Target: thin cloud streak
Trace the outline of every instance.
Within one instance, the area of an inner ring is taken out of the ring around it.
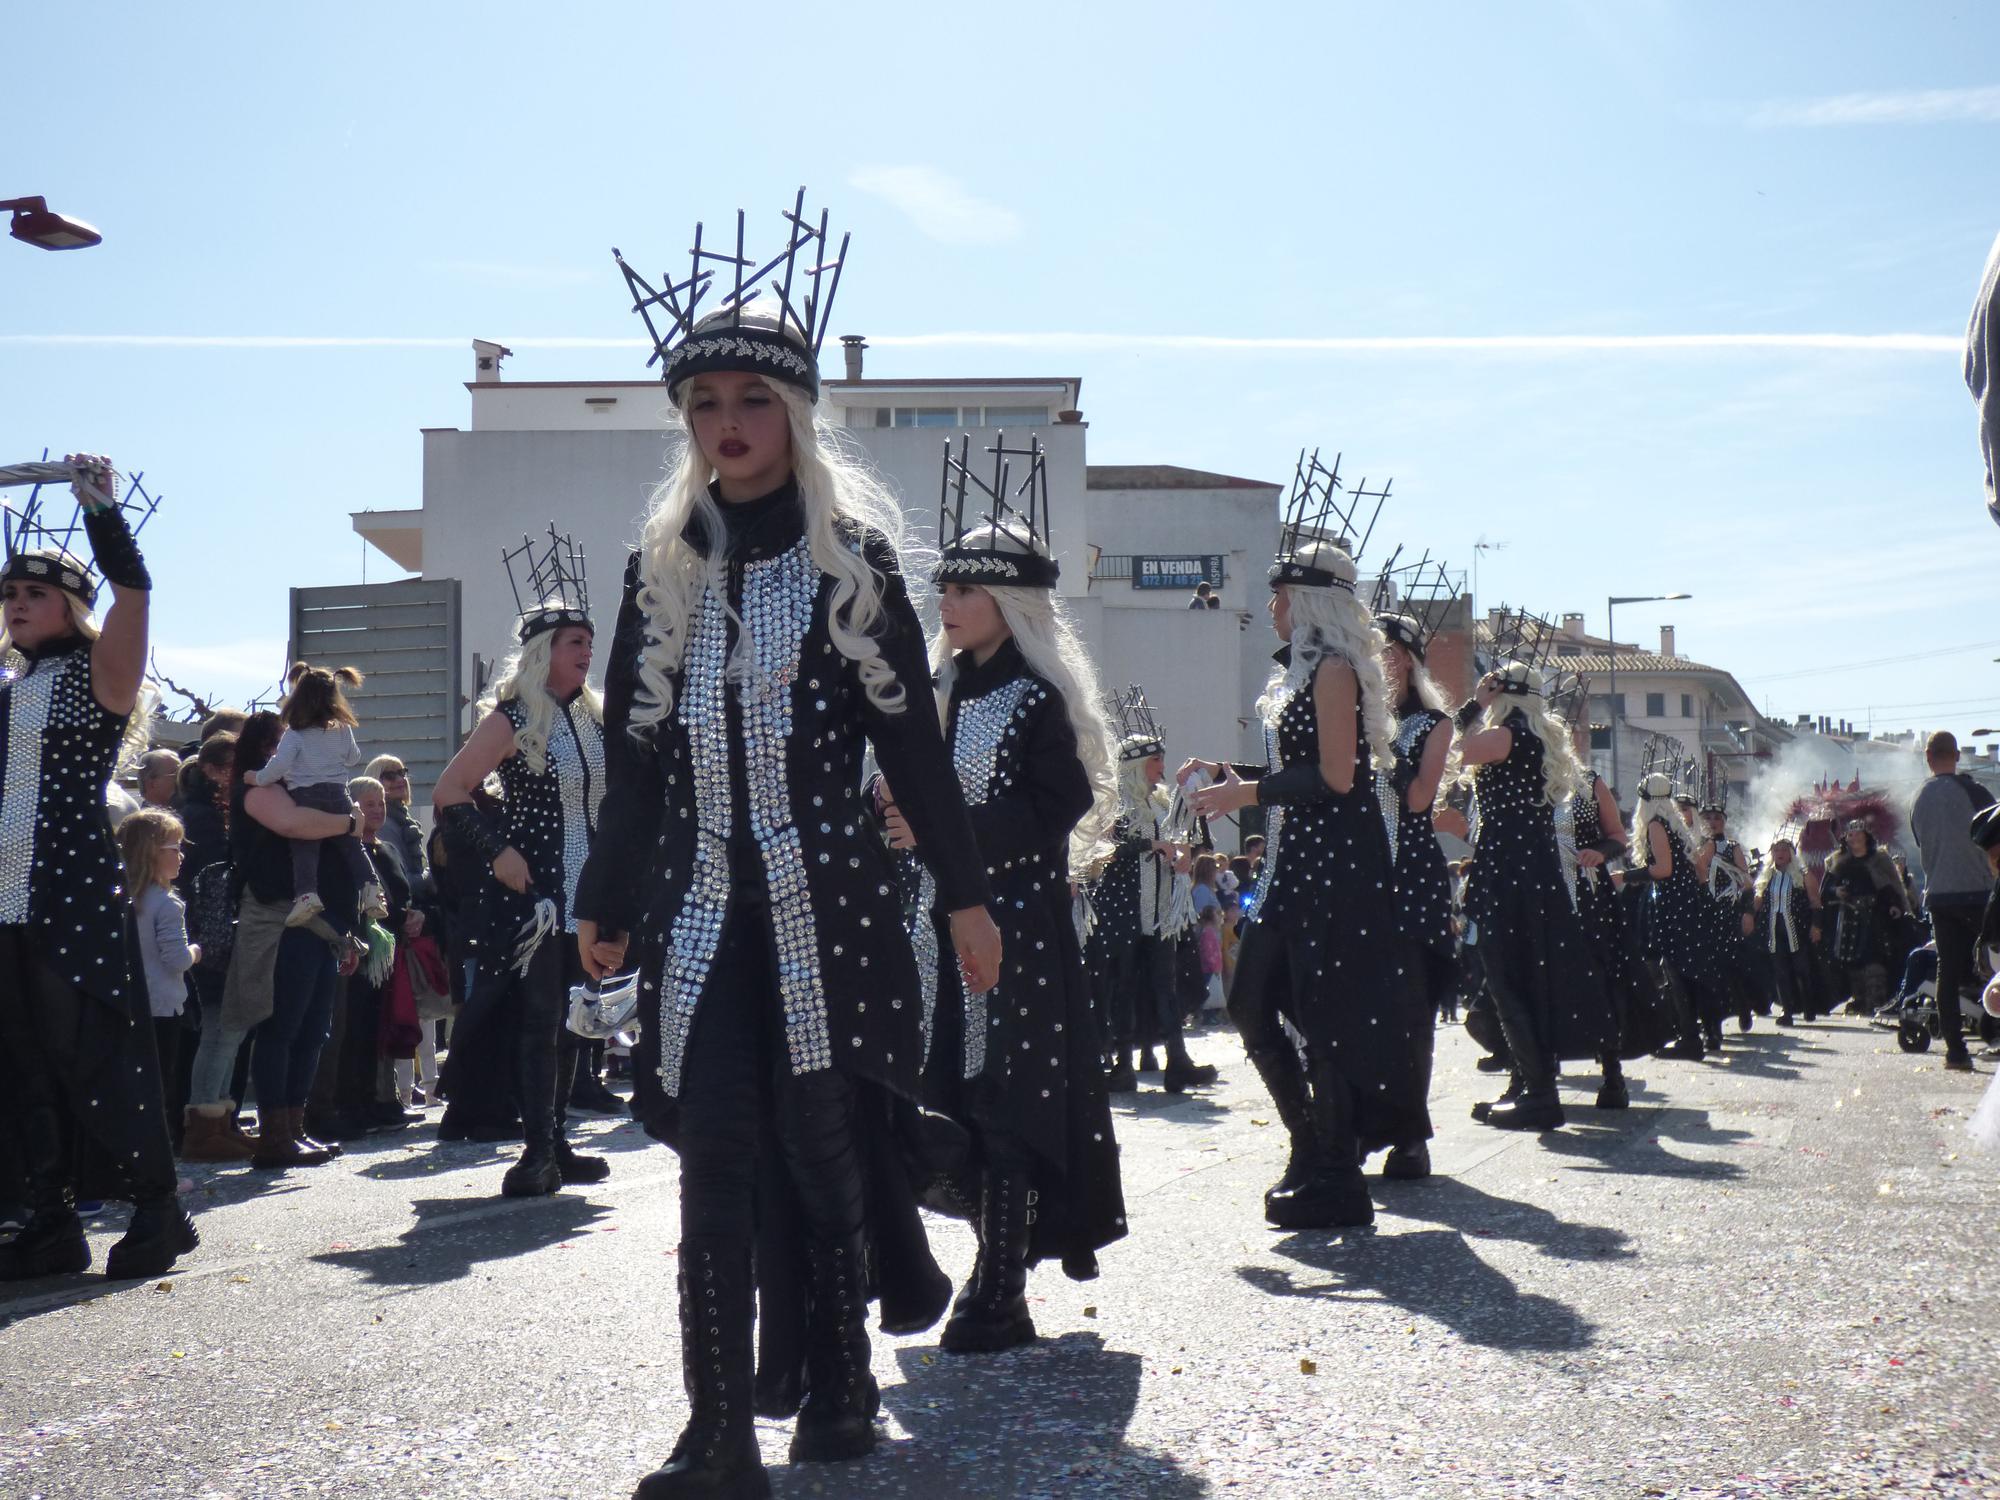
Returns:
[[[1855,92],[1812,100],[1766,102],[1751,112],[1750,124],[1762,127],[1833,127],[1895,124],[2000,123],[2000,86],[1979,87],[1898,91]]]
[[[1021,230],[1021,219],[1012,210],[976,196],[954,177],[935,168],[919,165],[877,165],[859,168],[848,177],[848,185],[882,199],[905,215],[919,232],[940,243],[959,245],[993,244],[1017,238]]]
[[[901,335],[869,335],[870,345],[901,348],[1001,348],[1072,352],[1173,352],[1363,353],[1436,352],[1552,354],[1768,351],[1962,355],[1962,336],[1909,333],[1725,333],[1630,335],[1554,334],[1260,337],[1189,334],[1132,334],[1082,331],[952,331]],[[0,334],[0,347],[99,347],[273,350],[333,348],[463,349],[471,342],[466,336],[83,334]],[[504,336],[502,341],[512,348],[550,350],[625,350],[650,348],[642,338]]]

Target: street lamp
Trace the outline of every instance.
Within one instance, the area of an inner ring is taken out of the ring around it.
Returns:
[[[0,202],[0,210],[11,210],[13,215],[9,232],[13,238],[47,250],[61,250],[90,247],[100,244],[103,236],[96,228],[82,221],[49,211],[45,198],[34,196]]]
[[[1689,593],[1673,593],[1659,596],[1611,596],[1607,602],[1607,636],[1609,647],[1608,693],[1611,710],[1611,736],[1612,780],[1614,800],[1622,798],[1619,767],[1619,721],[1622,715],[1622,703],[1617,692],[1616,673],[1617,644],[1615,626],[1615,607],[1620,604],[1678,601],[1693,598]]]

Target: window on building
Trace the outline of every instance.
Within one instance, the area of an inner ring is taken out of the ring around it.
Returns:
[[[974,424],[971,418],[976,408],[967,408],[967,425],[981,425],[994,428],[1017,428],[1049,425],[1049,414],[1046,406],[985,406],[983,410],[983,421]]]
[[[1611,748],[1611,731],[1608,725],[1592,725],[1590,731],[1590,748],[1594,751],[1602,750],[1608,752]]]
[[[1649,693],[1644,696],[1646,705],[1645,712],[1648,718],[1664,717],[1666,713],[1666,695],[1662,693]]]
[[[1695,717],[1692,695],[1683,693],[1681,697],[1681,716],[1686,719]]]
[[[955,406],[945,407],[904,407],[894,408],[893,425],[899,427],[955,427],[960,425],[960,409]]]
[[[1558,657],[1576,657],[1584,654],[1582,647],[1574,645],[1558,645],[1556,653]]]

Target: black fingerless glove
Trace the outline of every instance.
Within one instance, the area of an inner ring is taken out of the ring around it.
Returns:
[[[474,804],[468,802],[449,805],[437,809],[437,819],[442,828],[465,849],[489,864],[509,847],[507,841]]]
[[[1317,764],[1302,763],[1262,775],[1256,782],[1258,804],[1268,806],[1297,806],[1333,800],[1337,794],[1328,786]]]
[[[1459,708],[1454,717],[1454,723],[1461,732],[1466,731],[1482,712],[1482,707],[1474,697],[1465,701]]]
[[[115,507],[85,510],[83,522],[92,550],[95,567],[99,575],[114,586],[143,591],[150,591],[151,580],[136,541],[127,524],[123,513]]]

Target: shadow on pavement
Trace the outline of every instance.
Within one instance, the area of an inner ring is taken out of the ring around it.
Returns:
[[[1385,1212],[1403,1218],[1443,1225],[1475,1238],[1510,1240],[1530,1245],[1548,1257],[1570,1260],[1631,1259],[1636,1253],[1623,1229],[1567,1221],[1539,1205],[1491,1195],[1462,1180],[1446,1176],[1435,1176],[1412,1183],[1377,1188],[1377,1197]],[[1546,1144],[1564,1133],[1552,1132],[1542,1138]],[[1402,1243],[1401,1237],[1391,1237],[1391,1243]]]
[[[883,1404],[908,1437],[883,1443],[864,1464],[772,1468],[773,1492],[779,1497],[986,1496],[1095,1495],[1130,1500],[1189,1500],[1209,1493],[1206,1482],[1181,1470],[1172,1455],[1127,1445],[1123,1438],[1138,1403],[1143,1361],[1135,1352],[1107,1351],[1097,1333],[1074,1333],[994,1356],[947,1356],[925,1346],[900,1347],[895,1354],[905,1381],[883,1389]]]
[[[1746,1168],[1734,1162],[1699,1159],[1674,1154],[1668,1147],[1669,1142],[1711,1148],[1733,1145],[1750,1139],[1749,1131],[1712,1125],[1705,1109],[1663,1108],[1632,1117],[1635,1128],[1580,1127],[1548,1132],[1541,1137],[1541,1147],[1552,1154],[1576,1160],[1585,1170],[1653,1176],[1736,1181],[1743,1176]]]
[[[466,1277],[478,1265],[534,1252],[573,1237],[613,1209],[567,1193],[549,1198],[522,1201],[518,1207],[502,1207],[499,1201],[469,1206],[465,1198],[417,1199],[410,1206],[418,1221],[406,1229],[396,1243],[363,1249],[330,1251],[310,1257],[315,1263],[357,1270],[374,1286],[410,1287],[434,1285]]]
[[[1563,1352],[1584,1349],[1594,1341],[1595,1325],[1561,1300],[1521,1291],[1505,1274],[1485,1262],[1460,1232],[1439,1228],[1392,1235],[1364,1234],[1333,1238],[1311,1233],[1292,1234],[1278,1244],[1277,1253],[1332,1278],[1321,1281],[1288,1269],[1254,1265],[1238,1266],[1238,1273],[1248,1284],[1272,1295],[1349,1302],[1385,1301],[1446,1325],[1467,1342],[1507,1351]]]

